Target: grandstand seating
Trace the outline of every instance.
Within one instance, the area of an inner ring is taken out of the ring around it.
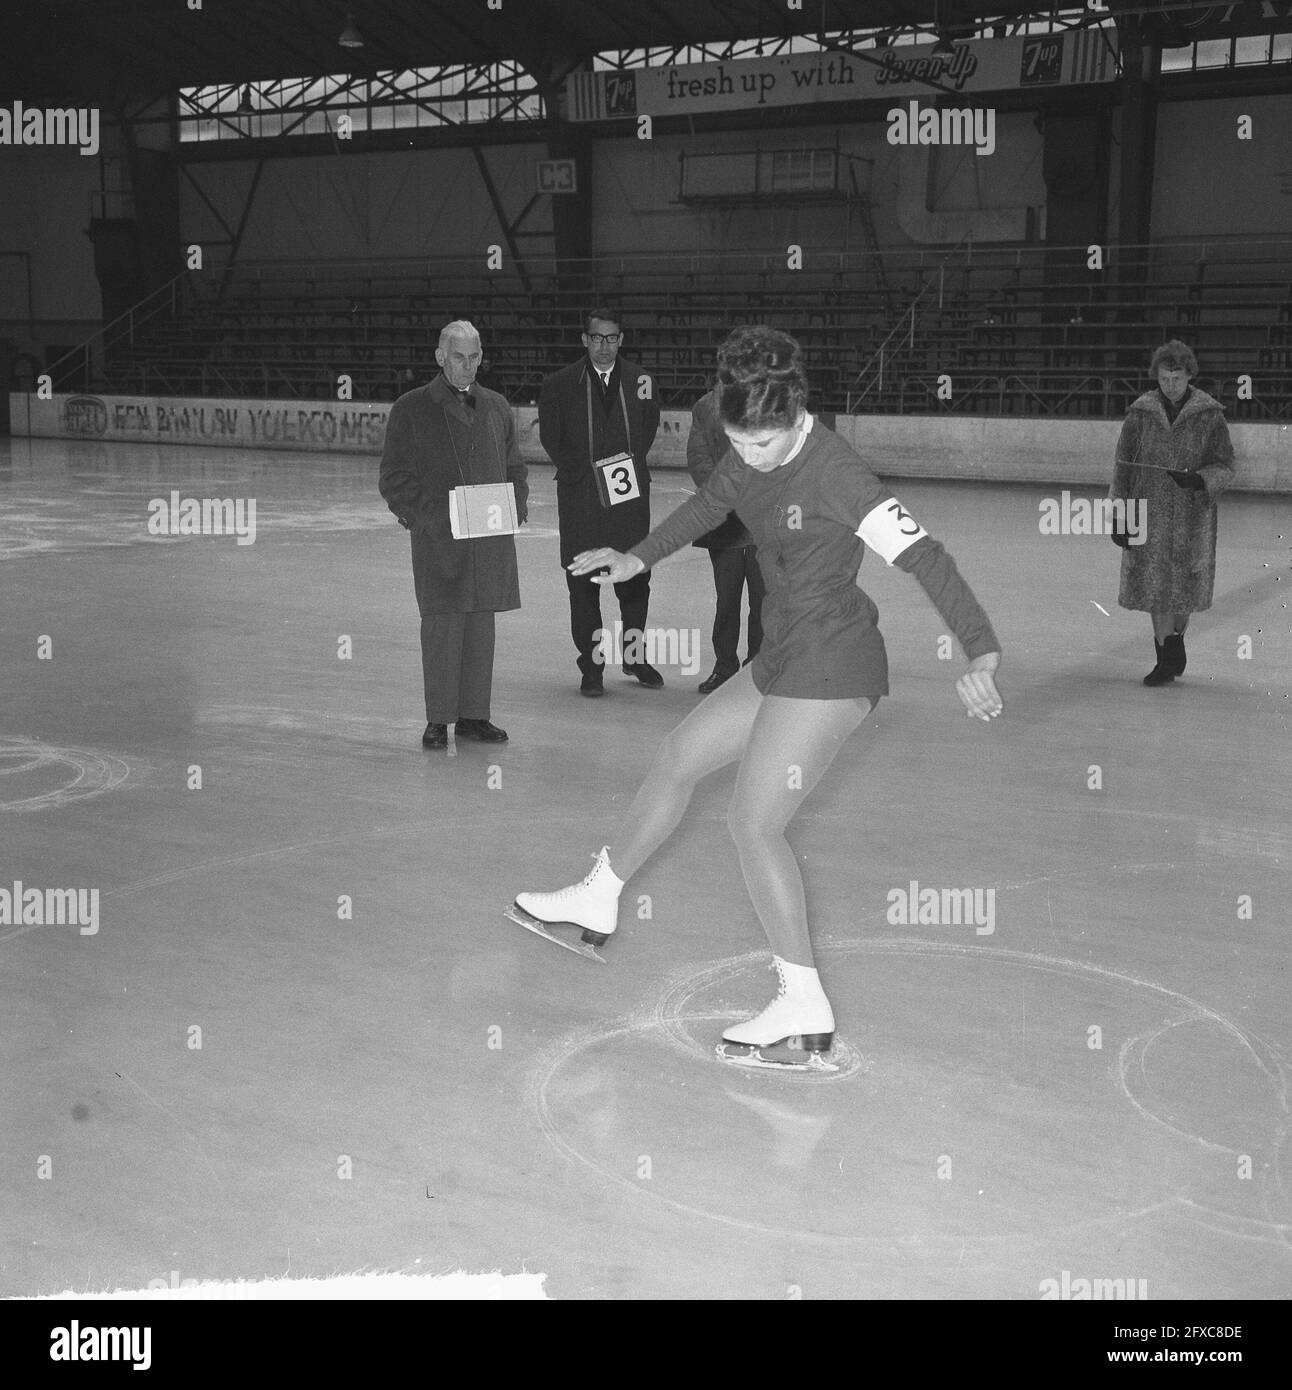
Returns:
[[[349,374],[356,400],[389,400],[433,372],[434,337],[445,321],[468,317],[482,330],[491,381],[515,403],[532,402],[545,375],[578,356],[581,313],[590,302],[619,306],[629,336],[623,351],[654,374],[665,406],[688,406],[707,387],[718,342],[738,323],[768,322],[802,341],[818,407],[835,411],[1117,415],[1145,385],[1151,348],[1170,336],[1187,339],[1200,359],[1203,387],[1220,396],[1233,418],[1292,419],[1292,242],[1239,242],[1109,249],[1102,271],[1085,269],[1085,248],[967,246],[949,253],[885,252],[882,276],[869,253],[835,254],[823,267],[791,272],[770,255],[619,257],[577,264],[544,262],[493,274],[462,262],[264,263],[231,266],[191,284],[176,313],[154,321],[103,357],[97,387],[121,393],[335,399],[339,375]],[[1252,399],[1239,399],[1236,384],[1241,373],[1253,378]],[[938,397],[943,377],[951,377],[951,401]]]

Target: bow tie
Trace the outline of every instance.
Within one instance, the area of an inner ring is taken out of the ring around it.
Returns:
[[[465,406],[469,407],[473,410],[477,408],[477,399],[468,391],[459,391],[454,388],[460,402]]]

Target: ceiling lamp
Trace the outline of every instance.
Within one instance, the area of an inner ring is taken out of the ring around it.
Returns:
[[[355,25],[353,13],[348,13],[345,26],[337,41],[340,46],[353,49],[365,47],[365,41]]]
[[[949,32],[943,20],[943,5],[940,0],[934,0],[934,12],[933,19],[938,38],[933,50],[933,55],[954,55],[956,50],[949,36]]]

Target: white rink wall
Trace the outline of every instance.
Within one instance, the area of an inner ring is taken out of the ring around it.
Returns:
[[[10,417],[13,436],[215,446],[242,449],[378,455],[381,450],[390,403],[111,396],[64,394],[41,400],[32,394],[10,393]],[[835,427],[882,476],[1027,482],[1101,486],[1109,481],[1120,421],[1085,418],[1056,420],[991,416],[859,416],[839,416]],[[1239,465],[1235,488],[1257,492],[1292,493],[1292,425],[1238,422],[1229,424]],[[666,410],[649,460],[653,468],[684,469],[690,411]],[[522,456],[527,463],[548,462],[539,439],[536,407],[514,407]]]

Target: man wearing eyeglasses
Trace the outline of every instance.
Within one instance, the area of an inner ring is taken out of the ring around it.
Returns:
[[[650,689],[663,686],[663,677],[646,661],[645,634],[649,596],[650,570],[614,587],[621,613],[622,647],[597,639],[604,632],[600,606],[601,588],[590,575],[575,577],[565,568],[583,551],[604,547],[626,551],[650,532],[650,478],[646,460],[660,425],[660,412],[653,377],[619,355],[624,337],[618,312],[602,306],[586,315],[582,341],[584,356],[545,379],[539,397],[539,427],[542,446],[555,465],[560,535],[560,558],[569,591],[572,635],[582,676],[580,693],[592,697],[603,695],[604,655],[622,650],[624,673]],[[631,455],[631,463],[609,464],[616,455]],[[599,484],[597,463],[603,464]]]

